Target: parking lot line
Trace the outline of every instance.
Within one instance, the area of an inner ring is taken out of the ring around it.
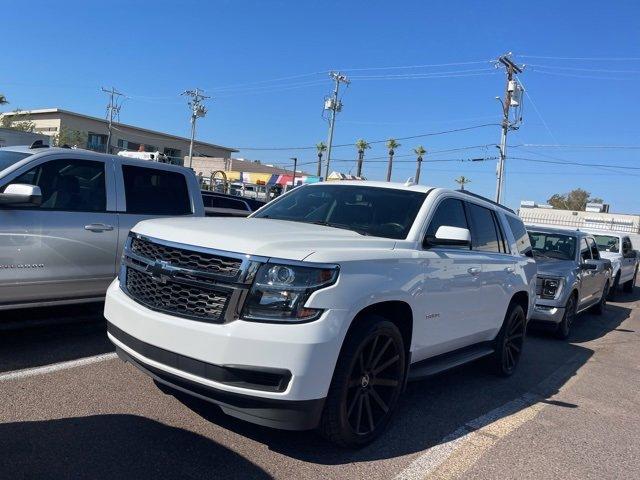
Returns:
[[[87,365],[113,359],[117,357],[116,353],[112,352],[79,359],[75,360],[57,363],[44,366],[13,371],[0,374],[0,382],[14,380],[34,376],[42,375],[58,371]]]
[[[431,476],[439,478],[453,478],[467,470],[481,458],[482,454],[501,439],[535,417],[547,405],[539,401],[546,398],[545,392],[558,384],[560,379],[569,377],[575,370],[575,362],[580,355],[576,355],[533,388],[534,392],[528,392],[470,421],[442,439],[438,444],[428,449],[411,462],[408,466],[396,475],[395,480],[413,480],[429,478]],[[446,467],[455,456],[454,466],[455,472]]]

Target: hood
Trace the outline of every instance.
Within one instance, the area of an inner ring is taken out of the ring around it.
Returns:
[[[545,275],[561,277],[565,277],[568,273],[576,268],[574,261],[568,260],[563,260],[540,257],[536,257],[536,262],[538,271],[538,275]]]
[[[394,249],[396,240],[365,236],[353,231],[318,225],[262,218],[221,218],[183,217],[149,220],[138,223],[131,231],[144,235],[173,242],[232,252],[293,260],[301,260],[318,251],[358,249]]]

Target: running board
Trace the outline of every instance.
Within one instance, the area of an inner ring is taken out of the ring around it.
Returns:
[[[420,380],[440,373],[464,364],[492,354],[494,349],[489,341],[444,354],[418,362],[410,367],[408,378],[409,381]]]

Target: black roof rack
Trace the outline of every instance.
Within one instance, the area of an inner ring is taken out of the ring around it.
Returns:
[[[509,212],[515,215],[516,213],[511,209],[501,204],[487,198],[478,194],[476,194],[467,190],[459,189],[458,188],[457,192],[461,193],[480,199]]]
[[[49,148],[49,145],[45,144],[44,144],[43,140],[36,140],[31,144],[29,148],[32,149],[45,148]]]

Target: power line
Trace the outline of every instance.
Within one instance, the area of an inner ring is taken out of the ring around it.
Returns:
[[[341,68],[340,71],[348,71],[352,72],[359,71],[390,70],[401,69],[431,68],[433,67],[456,66],[490,63],[493,61],[491,60],[477,60],[479,61],[456,62],[451,63],[433,64],[411,65],[396,66],[378,67],[371,67],[349,68]]]
[[[640,149],[640,145],[590,145],[568,144],[522,144],[518,145],[510,145],[510,147],[517,148],[521,147],[534,148],[573,148],[596,149],[634,149],[632,150]]]
[[[530,70],[535,73],[539,73],[547,75],[568,77],[575,78],[595,79],[604,80],[633,80],[630,78],[601,76],[576,74],[560,72],[553,72],[542,70],[535,68]]]
[[[511,156],[508,158],[519,160],[540,163],[550,164],[567,165],[589,167],[601,167],[616,168],[624,170],[640,170],[640,167],[635,167],[618,165],[604,164],[598,164],[578,162],[554,160],[533,159],[524,157]]]
[[[530,95],[527,88],[518,76],[518,80],[519,80],[524,90],[525,95],[532,105],[533,108],[543,124],[545,128],[554,142],[558,143],[557,139],[551,130],[549,126],[543,117],[537,106]]]
[[[563,70],[576,71],[596,72],[609,73],[626,73],[639,74],[640,70],[623,70],[601,69],[581,68],[560,66],[552,65],[527,64],[528,67],[539,67],[543,68]]]
[[[388,78],[411,77],[421,77],[438,75],[459,74],[469,73],[486,72],[493,72],[496,70],[492,68],[485,68],[481,69],[473,69],[457,70],[453,70],[438,72],[405,73],[401,74],[370,75],[357,75],[349,77],[361,79],[370,78]]]
[[[407,140],[454,133],[488,127],[501,126],[497,123],[486,123],[488,124],[483,124],[466,127],[422,134],[402,137],[393,137],[397,140]],[[263,151],[280,151],[303,150],[309,150],[316,149],[316,146],[298,146],[294,147],[232,147],[235,149],[240,150]],[[343,144],[333,145],[333,148],[354,147],[354,143]],[[367,143],[374,144],[385,143],[387,139],[377,140],[369,142]]]
[[[525,58],[549,59],[554,60],[567,60],[590,61],[640,61],[640,57],[562,57],[548,56],[526,55],[519,55],[520,57]]]

